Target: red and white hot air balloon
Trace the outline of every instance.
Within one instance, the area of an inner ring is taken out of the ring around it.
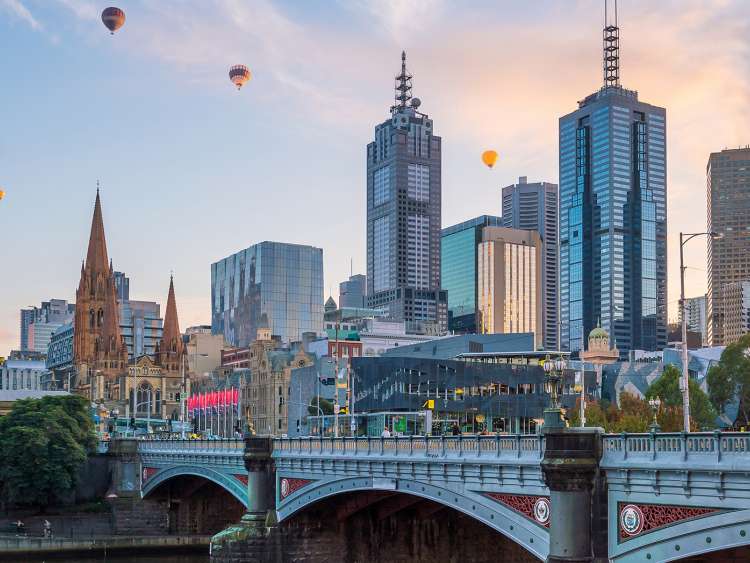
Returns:
[[[105,26],[109,29],[111,34],[112,34],[123,26],[125,22],[125,13],[120,8],[114,7],[109,7],[102,11],[101,19]]]
[[[230,68],[229,73],[229,77],[232,83],[236,85],[238,90],[250,80],[251,76],[250,71],[247,66],[243,65],[235,65]]]

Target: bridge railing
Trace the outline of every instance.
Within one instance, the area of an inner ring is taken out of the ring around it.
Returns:
[[[138,440],[138,452],[159,453],[181,452],[202,453],[234,453],[243,454],[245,445],[243,439],[217,439],[211,440],[205,439],[154,439],[152,440]]]
[[[486,436],[479,435],[475,436],[394,436],[385,438],[381,437],[313,437],[279,438],[274,439],[274,456],[306,455],[313,456],[376,456],[385,455],[392,456],[441,458],[442,457],[495,457],[537,460],[541,460],[544,448],[543,437],[539,435],[508,435]]]
[[[734,463],[741,462],[750,466],[750,433],[730,433],[716,432],[684,433],[657,433],[605,435],[603,439],[603,456],[602,465],[607,466],[646,461],[672,463]]]

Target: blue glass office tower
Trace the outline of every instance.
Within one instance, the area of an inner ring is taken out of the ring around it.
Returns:
[[[234,346],[247,346],[256,339],[258,328],[270,328],[273,335],[279,336],[284,343],[301,342],[304,332],[323,333],[323,249],[309,246],[265,241],[238,252],[211,265],[212,334],[223,334],[227,342]]]
[[[441,281],[442,289],[447,291],[448,311],[448,330],[462,334],[477,333],[477,248],[482,239],[482,229],[486,226],[502,226],[502,218],[493,216],[483,215],[443,229],[441,233]]]
[[[584,349],[586,336],[598,323],[610,333],[623,356],[631,349],[660,350],[666,345],[667,262],[666,250],[666,109],[639,101],[637,92],[625,89],[619,85],[619,30],[615,21],[606,25],[604,35],[604,87],[579,102],[579,109],[559,119],[560,217],[560,282],[561,348],[575,353]]]

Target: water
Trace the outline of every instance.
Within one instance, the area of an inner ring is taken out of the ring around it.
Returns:
[[[74,557],[47,559],[48,563],[209,563],[209,557],[207,554],[203,555],[189,554],[191,555],[133,555],[97,557],[89,558]],[[38,560],[27,560],[37,562],[46,560],[36,559]]]

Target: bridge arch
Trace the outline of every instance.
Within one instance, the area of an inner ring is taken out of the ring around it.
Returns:
[[[468,516],[511,540],[539,559],[545,560],[549,552],[549,533],[547,529],[502,504],[487,497],[480,491],[466,491],[460,492],[428,483],[400,478],[396,479],[365,477],[316,481],[291,494],[285,499],[277,498],[277,515],[280,522],[288,519],[325,500],[342,495],[380,491],[384,491],[411,496],[431,501]],[[280,487],[276,488],[279,496]]]
[[[724,551],[750,546],[750,509],[745,510],[731,510],[718,514],[695,519],[659,529],[639,537],[633,538],[615,546],[616,554],[610,559],[616,563],[621,563],[657,561],[661,562],[687,560],[693,557],[708,555],[712,553],[718,555]],[[610,544],[617,539],[610,538]]]
[[[196,476],[201,477],[223,488],[242,504],[247,509],[248,502],[247,486],[236,478],[208,467],[194,466],[190,465],[179,465],[159,470],[143,484],[140,497],[144,498],[154,491],[161,485],[171,479],[182,476]]]

